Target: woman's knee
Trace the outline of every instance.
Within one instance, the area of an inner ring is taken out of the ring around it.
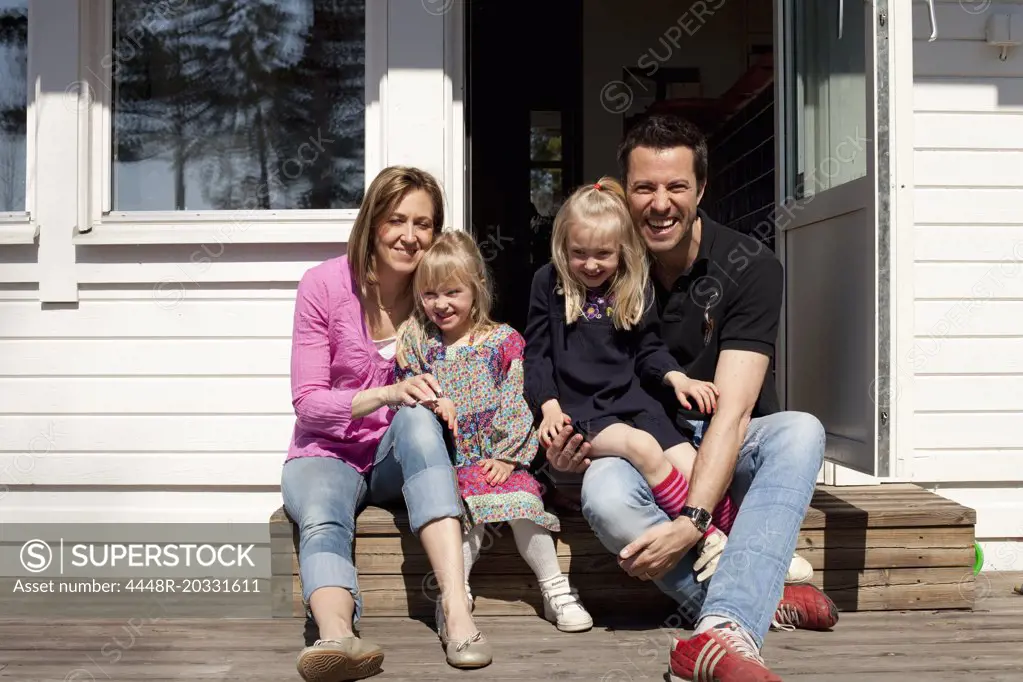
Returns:
[[[409,469],[416,470],[430,466],[441,464],[450,465],[450,457],[440,421],[433,412],[422,406],[402,407],[393,418],[390,428],[395,430],[393,441],[394,452],[396,459],[408,477]]]

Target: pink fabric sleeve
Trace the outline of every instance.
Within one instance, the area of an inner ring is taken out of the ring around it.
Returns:
[[[328,314],[329,301],[324,281],[310,273],[302,278],[297,289],[292,345],[291,369],[292,401],[298,423],[302,428],[337,439],[344,439],[352,420],[352,402],[359,389],[334,389],[331,384]]]

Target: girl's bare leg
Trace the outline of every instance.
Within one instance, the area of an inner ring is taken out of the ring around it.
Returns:
[[[625,458],[637,469],[652,488],[662,482],[671,474],[673,467],[655,438],[647,433],[624,424],[612,424],[601,431],[591,442],[590,456],[595,457],[617,456]]]
[[[687,480],[691,480],[696,458],[697,451],[691,443],[685,442],[664,451],[664,455],[676,470],[685,476]]]

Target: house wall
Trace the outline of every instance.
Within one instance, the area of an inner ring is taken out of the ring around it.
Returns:
[[[309,243],[291,243],[283,225],[275,241],[260,225],[176,243],[103,244],[105,225],[77,238],[73,222],[42,225],[39,244],[4,245],[0,250],[0,522],[69,522],[182,521],[265,522],[281,502],[278,483],[294,420],[289,384],[291,328],[296,284],[308,267],[344,252],[345,225],[322,225],[336,237],[318,236]],[[457,3],[447,3],[447,15],[418,0],[388,0],[386,85],[381,100],[368,105],[382,108],[381,127],[367,135],[367,176],[386,163],[411,163],[428,169],[444,181],[450,207],[462,206],[460,106],[459,71],[451,46],[461,41]],[[86,147],[72,124],[70,143],[62,155],[36,154],[40,204],[81,208],[81,185],[46,183]],[[52,83],[37,104],[42,134],[68,114],[63,83]],[[51,302],[43,289],[55,277],[71,285],[70,302]],[[134,225],[139,242],[157,238],[172,243],[175,236]],[[464,214],[451,210],[449,224],[461,227]],[[38,16],[64,21],[40,5]]]
[[[998,568],[1023,570],[1023,406],[1023,156],[1023,47],[1015,49],[1001,62],[996,48],[984,44],[985,24],[992,13],[1014,12],[1016,39],[1023,33],[1023,2],[973,2],[949,0],[936,3],[938,39],[931,43],[926,3],[913,3],[913,165],[914,321],[915,343],[898,361],[899,382],[913,381],[913,443],[911,457],[904,462],[904,474],[911,480],[978,510],[977,536],[985,543],[988,563]]]

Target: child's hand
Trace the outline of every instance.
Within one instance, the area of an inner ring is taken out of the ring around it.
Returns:
[[[443,420],[451,431],[452,435],[457,436],[457,411],[453,402],[448,397],[442,397],[437,399],[436,403],[433,408],[433,412]]]
[[[559,406],[554,405],[547,407],[543,411],[543,419],[539,428],[538,434],[541,445],[545,448],[549,447],[552,441],[558,434],[563,426],[571,423],[570,417],[562,412]]]
[[[481,461],[480,466],[487,474],[487,482],[494,486],[500,485],[507,481],[514,469],[514,465],[507,462],[490,459]]]
[[[713,413],[716,409],[716,400],[720,393],[714,383],[694,380],[679,372],[669,372],[665,378],[672,386],[681,405],[687,409],[693,409],[687,397],[693,398],[702,413]]]

